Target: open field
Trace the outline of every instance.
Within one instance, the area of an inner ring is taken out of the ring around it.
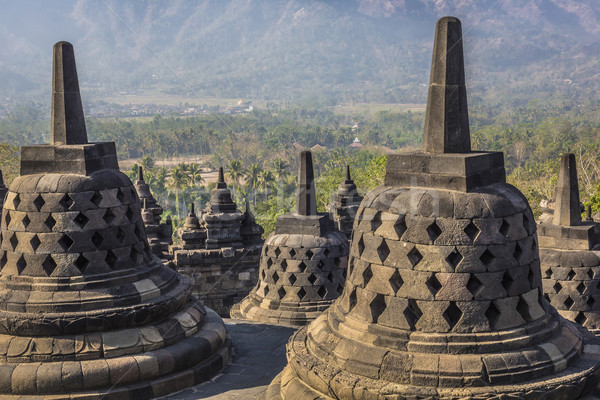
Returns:
[[[414,112],[424,112],[425,110],[426,104],[406,104],[384,103],[357,103],[353,104],[342,104],[329,108],[336,114],[343,114],[347,115],[358,114],[363,114],[372,115],[380,111],[403,112],[409,111]]]
[[[151,104],[176,106],[180,104],[188,103],[191,105],[203,105],[214,106],[218,105],[225,106],[237,104],[242,98],[222,98],[200,97],[192,95],[177,94],[179,95],[170,94],[159,91],[152,91],[143,93],[119,93],[110,96],[100,97],[99,99],[107,102],[121,105],[134,104]],[[256,101],[251,99],[242,99],[251,101],[254,106],[264,106],[267,102],[260,100]]]
[[[189,164],[190,163],[197,163],[202,165],[202,164],[208,156],[202,155],[189,155],[185,156],[182,156],[155,160],[155,165],[159,167],[164,167],[168,169],[172,168],[178,164],[183,163]],[[202,176],[203,184],[205,185],[211,183],[217,182],[218,178],[218,172],[203,168]],[[140,161],[139,157],[138,158],[124,159],[119,161],[120,168],[124,171],[129,170],[132,166]]]

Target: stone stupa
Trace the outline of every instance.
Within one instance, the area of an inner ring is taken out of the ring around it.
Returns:
[[[0,397],[36,399],[81,398],[89,399],[118,398],[145,399],[173,392],[209,379],[226,365],[230,357],[230,342],[222,320],[212,311],[202,306],[191,294],[191,282],[165,266],[152,253],[147,242],[138,199],[132,183],[119,169],[114,142],[88,143],[72,44],[60,41],[54,47],[51,141],[49,145],[23,146],[21,156],[21,175],[10,184],[2,216],[2,237],[0,263]]]
[[[538,233],[542,274],[545,296],[552,305],[564,317],[580,324],[597,334],[600,333],[600,290],[597,283],[600,278],[600,224],[589,219],[582,222],[575,154],[564,154],[561,160],[559,180],[555,194],[555,208],[552,220],[538,225]]]
[[[335,198],[330,208],[335,223],[338,229],[345,234],[348,240],[350,240],[352,235],[354,221],[356,216],[356,213],[363,198],[359,194],[356,186],[350,175],[350,168],[347,164],[345,178],[340,184]]]
[[[246,298],[232,308],[231,314],[232,318],[242,318],[256,321],[289,325],[304,325],[312,321],[331,305],[342,292],[347,264],[348,250],[346,237],[334,225],[328,214],[317,212],[312,155],[310,151],[301,151],[300,156],[296,212],[282,215],[277,218],[275,232],[268,237],[263,248],[259,272],[259,282]]]
[[[348,277],[343,294],[322,316],[293,335],[287,347],[288,365],[269,387],[266,399],[346,399],[575,400],[595,384],[600,357],[595,346],[584,346],[595,339],[590,333],[583,334],[577,325],[562,319],[543,297],[539,264],[535,221],[527,201],[517,189],[506,183],[502,152],[471,152],[463,61],[461,24],[457,18],[445,17],[437,22],[422,152],[389,155],[384,184],[366,195],[358,211],[351,248]]]

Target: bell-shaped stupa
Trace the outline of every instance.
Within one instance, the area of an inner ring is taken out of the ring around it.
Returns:
[[[328,213],[317,213],[317,207],[311,151],[301,151],[300,157],[296,206],[296,212],[282,215],[277,218],[275,231],[265,241],[260,262],[258,283],[248,296],[231,309],[232,318],[242,318],[256,321],[292,325],[305,325],[321,314],[342,292],[347,264],[348,250],[347,239],[334,225]]]
[[[51,143],[46,145],[23,146],[21,157],[21,175],[10,184],[2,216],[2,238],[0,260],[0,372],[0,397],[5,398],[151,398],[179,390],[211,378],[225,366],[230,356],[230,342],[221,319],[191,296],[191,282],[165,266],[152,254],[147,241],[138,198],[132,183],[119,169],[114,142],[88,143],[79,90],[73,48],[69,43],[59,42],[54,47]]]
[[[585,341],[596,338],[583,335],[576,325],[561,318],[543,297],[539,263],[535,221],[526,199],[517,189],[505,182],[503,153],[471,152],[463,63],[461,26],[458,18],[444,17],[437,24],[425,128],[423,151],[389,156],[384,184],[366,195],[358,211],[350,253],[348,277],[343,294],[322,316],[293,335],[287,347],[288,364],[267,390],[267,399],[471,399],[576,399],[595,383],[599,357],[594,353],[583,354]],[[585,350],[595,352],[592,345]]]
[[[348,240],[351,240],[353,226],[356,214],[363,197],[359,195],[356,185],[350,175],[350,168],[347,164],[345,178],[340,184],[334,200],[330,207],[330,210],[333,216],[334,221],[338,229],[345,234]]]
[[[600,333],[600,290],[597,283],[600,278],[600,224],[589,219],[582,222],[575,154],[564,154],[561,160],[559,180],[555,193],[555,208],[552,220],[538,225],[538,233],[543,284],[546,297],[562,316],[580,324],[597,334]]]

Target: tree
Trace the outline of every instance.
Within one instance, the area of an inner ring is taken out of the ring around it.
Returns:
[[[269,170],[264,170],[259,173],[259,183],[263,188],[264,192],[264,201],[268,201],[268,193],[274,182],[274,173]]]
[[[289,167],[289,163],[281,158],[277,158],[273,160],[273,168],[275,177],[278,181],[286,177],[289,173],[288,169]]]
[[[227,173],[230,179],[232,179],[235,183],[239,185],[239,183],[240,179],[244,177],[246,173],[245,169],[243,167],[241,160],[237,159],[234,159],[230,161],[228,171]]]
[[[201,170],[202,172],[200,165],[196,163],[190,163],[187,167],[187,172],[189,176],[191,181],[191,185],[195,187],[198,183],[201,183],[203,179],[201,175]]]
[[[179,219],[181,217],[179,211],[179,195],[180,191],[186,188],[189,182],[189,175],[185,172],[180,164],[174,167],[171,171],[171,173],[167,181],[167,187],[171,190],[175,190],[176,202],[176,213]]]
[[[258,163],[251,164],[246,173],[246,177],[245,178],[246,184],[250,190],[255,205],[256,201],[255,192],[258,186],[259,182],[259,178],[261,171],[261,169]]]

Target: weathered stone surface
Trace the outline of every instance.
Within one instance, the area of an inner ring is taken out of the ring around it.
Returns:
[[[37,399],[92,396],[122,398],[149,398],[164,394],[165,390],[156,390],[158,382],[167,382],[172,391],[208,379],[224,367],[230,356],[230,344],[222,321],[212,310],[204,308],[191,294],[191,282],[164,265],[152,254],[144,226],[153,216],[146,204],[143,213],[131,181],[119,171],[113,144],[76,144],[87,143],[81,108],[72,104],[79,96],[71,46],[63,42],[55,46],[55,66],[55,88],[53,120],[56,124],[54,142],[43,149],[58,156],[46,158],[49,173],[34,173],[26,164],[9,189],[1,220],[0,274],[0,393],[2,397],[18,396]],[[62,165],[64,159],[76,153],[81,156],[82,165],[92,165],[90,169]],[[98,155],[113,160],[115,164],[94,162]],[[36,148],[23,148],[31,156],[25,160],[35,160]],[[107,152],[103,155],[93,153],[99,149]]]
[[[346,177],[340,184],[334,201],[329,208],[333,216],[334,222],[339,230],[345,234],[347,239],[350,240],[352,235],[354,221],[360,204],[363,198],[358,193],[357,188],[350,176],[350,167],[346,165]]]
[[[405,157],[390,157],[384,185],[367,194],[359,208],[348,263],[348,276],[342,295],[317,319],[294,334],[287,346],[288,365],[267,390],[267,399],[406,399],[523,400],[578,399],[595,385],[600,365],[600,353],[593,348],[598,339],[562,318],[543,298],[536,230],[528,203],[517,189],[505,183],[502,153],[470,153],[462,61],[460,21],[447,16],[437,23],[424,152]],[[256,290],[268,299],[273,270],[265,269],[264,283]],[[407,176],[422,174],[412,182],[398,178],[405,171]],[[579,290],[588,294],[591,285],[582,285]]]

